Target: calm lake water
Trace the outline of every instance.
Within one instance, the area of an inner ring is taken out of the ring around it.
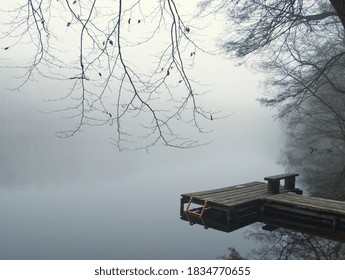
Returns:
[[[91,130],[70,139],[57,139],[50,124],[54,116],[30,113],[36,117],[24,118],[2,114],[0,180],[0,259],[214,259],[226,253],[227,247],[234,246],[244,255],[255,244],[243,238],[243,230],[229,234],[210,230],[206,231],[197,226],[190,226],[179,218],[180,193],[232,185],[248,181],[261,179],[265,176],[283,171],[276,163],[280,148],[272,149],[267,135],[260,132],[260,121],[267,127],[267,121],[271,122],[268,113],[235,129],[240,116],[233,116],[223,122],[224,127],[213,134],[214,141],[208,145],[189,150],[177,150],[160,147],[154,148],[150,154],[143,151],[119,153],[110,142],[108,137]],[[273,129],[278,130],[276,124],[271,123]],[[12,102],[3,98],[3,104]],[[252,145],[253,138],[256,144]]]
[[[257,81],[249,79],[246,71],[240,69],[233,72],[233,80],[227,79],[227,74],[216,73],[208,78],[214,82],[213,91],[217,93],[217,102],[211,98],[211,103],[221,105],[226,113],[234,113],[229,117],[212,123],[213,133],[197,137],[207,141],[212,140],[211,144],[188,150],[179,150],[156,146],[148,153],[143,151],[125,152],[120,153],[111,143],[109,135],[110,127],[89,128],[69,139],[57,139],[53,133],[61,128],[60,117],[54,114],[43,114],[38,112],[47,105],[41,101],[49,84],[42,84],[38,93],[36,87],[27,87],[23,93],[3,92],[0,96],[0,251],[0,259],[214,259],[226,255],[229,247],[234,247],[243,257],[261,244],[247,230],[261,231],[256,225],[247,227],[231,233],[226,233],[210,229],[206,230],[197,225],[191,226],[179,218],[180,193],[184,193],[234,185],[262,179],[266,176],[283,173],[285,168],[278,164],[284,145],[284,140],[278,123],[272,120],[272,112],[261,107],[254,100],[258,96]],[[218,66],[223,62],[214,61]]]
[[[84,134],[68,140],[55,139],[53,135],[49,140],[40,138],[20,140],[24,135],[19,132],[2,142],[1,156],[0,221],[1,226],[0,237],[0,259],[214,259],[226,253],[227,247],[234,246],[244,255],[255,245],[242,237],[245,229],[229,234],[190,225],[179,219],[179,201],[181,193],[236,184],[242,182],[259,179],[268,174],[282,171],[276,164],[277,153],[267,154],[268,147],[264,144],[249,160],[240,151],[246,149],[239,142],[237,147],[227,147],[225,139],[196,149],[183,151],[159,148],[150,154],[141,151],[119,153],[105,138],[97,137],[91,140]]]

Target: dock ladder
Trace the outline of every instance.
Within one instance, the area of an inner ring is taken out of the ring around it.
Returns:
[[[202,218],[204,212],[207,206],[208,202],[206,199],[202,208],[195,209],[191,210],[190,211],[190,207],[193,201],[194,197],[192,195],[189,200],[188,205],[185,211],[183,211],[187,214],[190,214],[198,216],[200,218]],[[200,210],[201,209],[201,212]]]

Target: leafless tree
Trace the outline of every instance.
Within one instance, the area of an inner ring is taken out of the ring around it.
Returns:
[[[344,199],[344,179],[345,123],[345,85],[343,81],[345,65],[345,53],[344,20],[345,16],[344,1],[287,0],[273,1],[260,1],[256,0],[238,1],[217,1],[207,0],[199,3],[204,11],[226,11],[229,20],[228,39],[220,42],[224,50],[241,61],[251,61],[254,69],[266,74],[265,85],[265,97],[258,100],[265,106],[277,108],[278,112],[277,117],[285,122],[288,132],[289,139],[286,161],[294,170],[299,169],[302,177],[309,178],[309,191],[324,196],[340,199]]]
[[[287,167],[296,170],[300,170],[305,188],[314,195],[336,199],[345,199],[345,183],[344,168],[345,136],[344,132],[345,122],[344,108],[345,104],[345,85],[343,79],[345,68],[345,47],[343,43],[344,38],[343,33],[336,30],[328,29],[328,40],[320,40],[315,45],[316,37],[312,40],[308,37],[286,43],[285,56],[278,58],[273,61],[264,62],[259,66],[271,72],[270,78],[267,82],[267,90],[272,92],[273,97],[261,99],[262,104],[279,108],[278,117],[282,119],[287,128],[288,140],[286,155],[286,161]]]
[[[315,195],[337,199],[345,199],[345,175],[344,170],[345,136],[344,132],[345,120],[344,110],[345,102],[345,85],[342,78],[344,74],[345,69],[344,65],[345,59],[342,55],[337,55],[332,61],[332,67],[321,63],[318,65],[314,64],[310,64],[313,69],[303,79],[295,77],[298,82],[291,88],[295,93],[299,93],[300,97],[294,103],[290,103],[289,107],[294,109],[284,110],[287,115],[284,122],[286,125],[289,136],[287,145],[285,163],[293,169],[300,170],[302,174],[301,178],[305,188],[311,193]],[[317,55],[321,62],[323,56],[321,52]],[[323,62],[330,63],[328,59]]]
[[[242,58],[251,54],[266,52],[273,57],[279,56],[286,43],[293,41],[298,41],[299,39],[316,32],[328,35],[323,30],[324,26],[333,25],[332,28],[340,28],[340,21],[337,13],[327,0],[320,1],[310,0],[288,0],[270,1],[248,0],[242,1],[232,0],[228,1],[220,0],[205,0],[198,3],[200,7],[204,12],[223,12],[227,14],[228,18],[228,27],[227,32],[222,42],[226,52]]]
[[[179,122],[193,127],[199,132],[205,132],[202,128],[201,121],[210,119],[210,112],[206,111],[198,101],[198,96],[204,93],[195,89],[196,82],[192,80],[188,72],[198,52],[202,51],[198,46],[194,37],[197,28],[190,24],[191,17],[183,16],[175,0],[159,0],[148,3],[138,0],[127,1],[67,0],[30,0],[22,2],[11,1],[1,7],[2,21],[2,31],[1,38],[4,43],[3,59],[25,49],[24,58],[26,62],[14,65],[8,62],[5,67],[21,70],[21,82],[16,89],[20,89],[30,81],[43,78],[61,81],[68,84],[68,92],[55,100],[64,102],[62,108],[55,111],[66,112],[68,117],[75,119],[76,126],[68,130],[59,132],[58,137],[70,137],[88,125],[92,126],[109,125],[115,128],[114,142],[120,149],[138,137],[142,139],[143,147],[148,148],[160,142],[170,147],[189,148],[199,144],[195,139],[182,137],[175,123]],[[135,119],[138,125],[131,127]]]
[[[269,106],[278,106],[283,105],[291,101],[296,103],[296,99],[303,100],[298,92],[289,91],[290,83],[296,84],[295,77],[303,79],[305,74],[317,70],[322,73],[315,75],[315,79],[322,78],[326,73],[344,53],[344,28],[341,23],[341,19],[344,13],[340,6],[342,6],[342,1],[289,0],[267,1],[250,0],[242,1],[206,0],[199,3],[203,11],[216,12],[224,11],[228,17],[228,26],[227,33],[220,42],[225,52],[240,59],[253,62],[253,67],[261,72],[267,73],[267,84],[273,87],[269,97],[261,99],[262,104]],[[322,51],[322,60],[317,56],[321,48],[328,48]],[[341,10],[334,10],[335,5]],[[292,71],[294,76],[290,77]]]

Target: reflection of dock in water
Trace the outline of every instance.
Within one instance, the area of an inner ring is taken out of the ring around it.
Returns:
[[[192,224],[198,224],[202,225],[206,228],[212,228],[226,232],[230,232],[256,222],[263,222],[266,224],[263,228],[269,230],[273,230],[280,227],[321,236],[328,238],[345,240],[345,202],[313,197],[303,196],[301,191],[295,187],[295,177],[299,175],[294,173],[265,177],[266,182],[254,182],[223,188],[197,192],[182,194],[180,213],[181,219],[188,221]],[[279,185],[281,180],[285,182],[283,186]]]

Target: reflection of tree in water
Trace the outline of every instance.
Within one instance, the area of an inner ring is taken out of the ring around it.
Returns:
[[[260,259],[273,260],[275,259],[286,260],[290,259],[295,260],[341,260],[345,259],[345,243],[341,242],[313,236],[308,234],[293,231],[281,228],[271,232],[268,232],[261,229],[261,224],[254,225],[252,230],[247,230],[246,237],[249,239],[257,241],[260,245],[254,249],[245,257],[241,256],[235,248],[229,246],[227,254],[223,255],[218,259],[229,259],[233,260],[248,259]]]

